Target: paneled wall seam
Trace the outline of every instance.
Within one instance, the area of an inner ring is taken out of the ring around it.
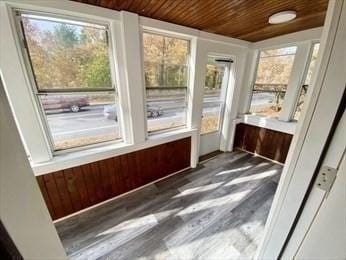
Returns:
[[[190,166],[191,144],[191,137],[189,137],[149,148],[91,163],[39,176],[37,178],[41,191],[51,215],[52,219],[58,219],[86,208],[137,188]],[[95,189],[91,192],[89,180],[92,175]],[[95,200],[90,198],[95,196]]]

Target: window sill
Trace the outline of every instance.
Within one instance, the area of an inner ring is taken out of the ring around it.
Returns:
[[[158,134],[149,137],[145,142],[137,144],[115,143],[74,152],[57,155],[51,160],[46,162],[38,163],[31,163],[32,168],[35,176],[47,174],[52,172],[90,163],[101,160],[144,149],[165,143],[173,141],[187,137],[191,137],[196,134],[197,134],[197,130],[193,129],[187,129],[186,128],[177,130]]]
[[[294,135],[296,127],[297,123],[296,121],[287,122],[278,120],[278,119],[259,116],[247,114],[243,114],[245,115],[241,115],[235,120],[239,120],[235,123],[243,123],[256,126],[261,127],[286,133]]]
[[[214,130],[209,132],[199,134],[202,136],[206,136],[212,134],[217,134],[219,132],[219,128],[218,130]]]

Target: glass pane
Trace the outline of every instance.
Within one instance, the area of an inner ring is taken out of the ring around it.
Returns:
[[[38,95],[47,120],[55,150],[60,150],[92,144],[113,140],[121,139],[118,116],[118,100],[114,94],[83,94],[43,95]]]
[[[288,54],[290,55],[271,56],[261,57],[259,60],[256,79],[255,84],[269,84],[273,85],[282,84],[287,84],[290,77],[291,72],[295,55],[296,54]]]
[[[185,126],[186,124],[186,94],[187,88],[173,88],[169,89],[161,88],[148,88],[146,91],[146,99],[147,121],[148,133],[156,131]]]
[[[188,75],[189,41],[165,36],[147,33],[143,33],[144,64],[145,80],[146,87],[147,119],[148,132],[151,132],[184,126],[186,125],[186,102]]]
[[[315,43],[313,49],[311,56],[311,58],[308,71],[306,76],[305,83],[303,84],[308,85],[310,84],[312,74],[314,70],[317,58],[320,45],[320,43]]]
[[[145,74],[145,82],[147,88],[160,87],[164,86],[165,87],[187,87],[187,79],[188,67],[185,65],[165,64],[161,64],[149,62],[145,62],[144,68]]]
[[[314,70],[317,58],[320,45],[319,43],[315,43],[313,49],[311,56],[309,67],[306,76],[304,84],[301,89],[301,90],[297,103],[297,105],[296,109],[293,120],[298,120],[300,116],[303,106],[308,87],[310,83],[312,74]]]
[[[74,89],[87,88],[113,88],[111,77],[109,60],[108,45],[107,28],[103,26],[81,23],[81,22],[35,15],[25,14],[21,14],[24,33],[27,42],[28,50],[38,90]]]
[[[228,77],[226,69],[229,65],[226,63],[216,62],[214,57],[209,57],[206,72],[205,85],[204,89],[203,104],[202,118],[201,127],[201,134],[204,134],[216,131],[218,131],[220,126],[220,118],[224,101],[224,94],[227,85]]]
[[[188,40],[179,39],[160,35],[147,33],[143,33],[144,60],[145,61],[162,64],[181,64],[185,65],[188,64],[189,46],[190,45]]]
[[[296,52],[297,48],[296,46],[293,46],[289,47],[276,49],[268,50],[261,51],[260,56],[261,57],[271,57],[275,56],[290,55],[294,55]]]
[[[284,97],[285,93],[283,92],[258,91],[254,90],[252,96],[251,106],[250,111],[251,113],[262,116],[266,116],[274,118],[278,117],[281,110]]]
[[[291,73],[297,47],[295,46],[272,50],[261,51],[257,71],[250,109],[250,113],[271,117],[278,117],[280,111],[282,107],[283,100],[286,92],[287,86]]]
[[[308,85],[303,85],[301,89],[301,90],[297,103],[296,111],[295,112],[293,120],[294,118],[294,120],[298,120],[302,110],[304,102],[308,87]]]

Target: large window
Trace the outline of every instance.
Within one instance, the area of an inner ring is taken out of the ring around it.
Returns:
[[[147,127],[149,133],[157,131],[181,127],[186,125],[186,104],[189,64],[190,44],[188,40],[181,39],[149,33],[143,33],[144,65],[146,96]]]
[[[294,120],[298,120],[303,107],[304,102],[308,87],[310,84],[312,74],[314,70],[318,54],[320,44],[319,43],[315,43],[311,54],[310,62],[309,66],[304,83],[301,88],[300,94],[297,103],[296,110],[294,114]]]
[[[206,75],[204,88],[203,105],[202,117],[201,126],[201,134],[211,133],[219,130],[220,126],[224,103],[226,89],[228,84],[229,70],[231,61],[217,57],[209,56],[207,65],[206,70]]]
[[[250,108],[250,113],[270,117],[278,117],[279,113],[281,110],[288,83],[290,77],[296,51],[297,47],[293,46],[291,47],[261,51],[260,54],[257,71]]]
[[[60,150],[114,140],[121,139],[118,116],[118,98],[111,70],[110,60],[111,55],[109,46],[107,26],[87,23],[42,15],[18,12],[17,14],[20,19],[22,35],[25,43],[25,49],[28,59],[28,66],[31,67],[34,89],[50,139],[54,150]]]

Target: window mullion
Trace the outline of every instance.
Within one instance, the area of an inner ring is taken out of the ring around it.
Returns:
[[[139,57],[142,57],[141,47],[140,30],[138,19],[138,15],[123,11],[121,13],[121,31],[123,55],[124,79],[124,85],[122,88],[128,107],[123,112],[124,117],[127,117],[129,121],[127,126],[125,126],[127,132],[127,142],[136,144],[144,142],[146,138],[146,128],[144,96],[144,80],[143,76],[142,63]]]
[[[202,42],[198,39],[192,40],[191,49],[191,56],[193,66],[191,66],[190,79],[188,92],[190,93],[188,96],[187,121],[188,128],[193,129],[201,129],[201,119],[203,104],[203,93],[205,77],[206,70],[205,69],[207,62],[207,54],[203,51]]]
[[[249,50],[247,54],[247,58],[246,61],[247,65],[246,68],[245,75],[250,75],[250,76],[247,81],[246,88],[244,88],[243,93],[241,99],[244,102],[240,102],[240,104],[244,104],[239,109],[240,114],[242,114],[249,113],[250,109],[251,101],[253,93],[254,84],[256,79],[260,53],[259,50]]]
[[[310,42],[305,42],[297,45],[297,50],[295,58],[293,64],[291,74],[289,79],[286,93],[283,102],[282,109],[279,115],[279,120],[284,121],[291,121],[296,105],[296,101],[299,95],[305,72],[308,62],[310,54],[311,44]]]

